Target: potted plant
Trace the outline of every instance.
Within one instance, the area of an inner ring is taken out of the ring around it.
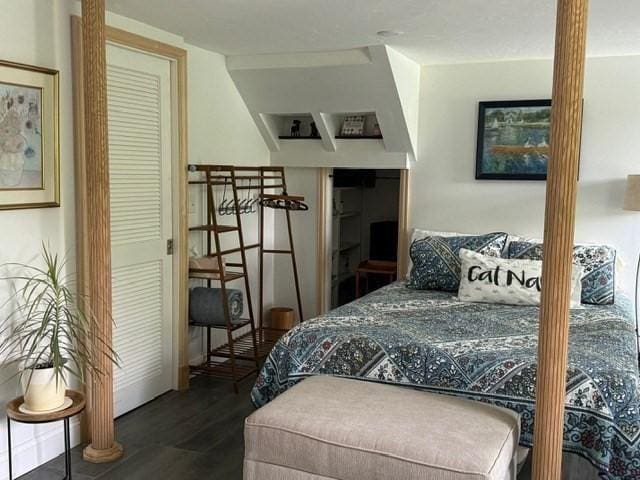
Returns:
[[[65,408],[65,391],[70,377],[74,377],[82,384],[88,374],[99,378],[102,373],[98,367],[97,355],[104,355],[117,364],[117,356],[106,341],[95,317],[91,312],[87,302],[80,301],[72,291],[68,277],[64,273],[66,262],[51,254],[49,248],[43,244],[42,251],[43,267],[15,263],[6,264],[5,268],[20,269],[21,273],[1,278],[13,284],[14,292],[5,306],[9,312],[0,323],[0,357],[3,366],[18,365],[24,396],[24,410],[30,412],[54,411]]]

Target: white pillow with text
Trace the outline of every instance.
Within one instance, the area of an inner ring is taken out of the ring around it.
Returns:
[[[486,256],[467,249],[461,249],[459,253],[461,261],[461,278],[458,297],[461,301],[492,303],[512,305],[540,305],[542,262],[537,260],[515,259],[508,259]],[[581,308],[581,286],[582,268],[574,265],[572,275],[571,308]]]

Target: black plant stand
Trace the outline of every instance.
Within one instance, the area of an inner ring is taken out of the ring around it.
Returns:
[[[64,427],[65,459],[65,475],[63,480],[72,480],[71,465],[70,424],[70,418],[82,412],[85,407],[85,399],[82,393],[72,390],[67,390],[65,395],[73,401],[72,405],[63,410],[55,412],[38,414],[29,414],[21,412],[19,408],[24,401],[22,396],[11,401],[7,404],[6,411],[7,420],[9,480],[13,480],[12,465],[11,421],[22,423],[35,424],[48,423],[62,420]]]

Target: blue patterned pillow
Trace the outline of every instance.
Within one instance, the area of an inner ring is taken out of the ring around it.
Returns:
[[[409,288],[425,290],[457,291],[459,287],[461,263],[459,252],[461,248],[474,251],[488,256],[500,257],[501,253],[505,246],[508,235],[504,233],[491,233],[486,235],[476,236],[464,236],[444,237],[432,236],[415,240],[410,247],[410,256],[413,264],[408,285]]]
[[[614,304],[616,250],[611,247],[602,245],[576,245],[573,250],[573,263],[583,268],[582,287],[582,303],[601,305]],[[543,256],[543,247],[541,243],[519,242],[511,242],[509,246],[509,258],[516,258],[542,260]]]

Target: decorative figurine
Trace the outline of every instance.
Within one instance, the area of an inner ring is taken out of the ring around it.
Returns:
[[[299,137],[300,135],[300,131],[301,121],[299,120],[294,120],[293,119],[292,124],[290,131],[290,136],[295,137]]]
[[[310,137],[319,137],[319,133],[315,122],[311,122],[310,125]]]

